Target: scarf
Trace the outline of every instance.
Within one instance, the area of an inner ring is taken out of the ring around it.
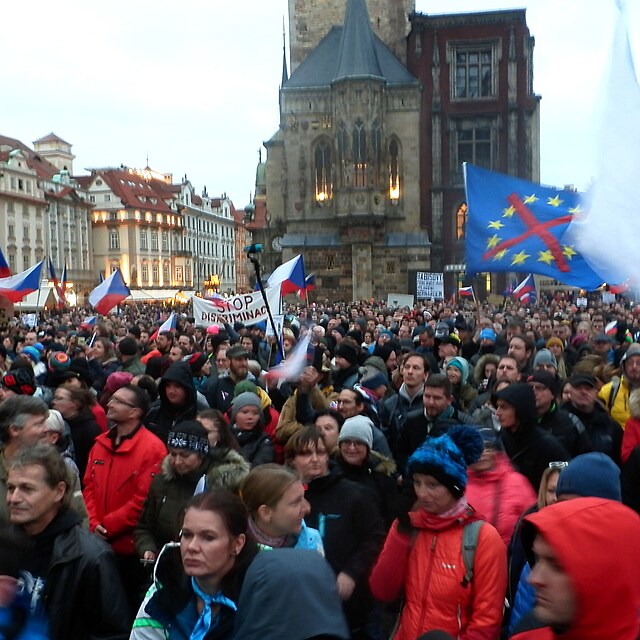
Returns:
[[[473,508],[469,506],[466,496],[462,496],[453,506],[450,510],[440,514],[431,514],[422,509],[410,512],[409,516],[412,526],[421,529],[427,529],[433,531],[438,531],[443,530],[453,525],[458,525],[470,521],[480,519]]]
[[[281,548],[287,546],[287,542],[289,537],[288,535],[273,537],[268,536],[257,527],[252,517],[249,517],[248,522],[248,528],[249,532],[254,539],[259,544],[261,548],[267,547],[272,548]]]
[[[207,594],[199,587],[194,577],[191,580],[192,587],[196,595],[203,601],[204,605],[202,612],[190,636],[190,640],[203,640],[211,628],[215,627],[218,623],[219,613],[212,617],[212,606],[216,604],[230,608],[233,612],[237,611],[236,604],[228,598],[220,591],[213,595]]]

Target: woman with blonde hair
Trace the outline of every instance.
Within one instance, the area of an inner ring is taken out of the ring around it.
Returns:
[[[240,490],[241,497],[249,513],[248,532],[257,543],[260,549],[269,549],[291,547],[316,550],[325,555],[319,531],[306,526],[304,518],[310,511],[310,506],[304,495],[305,489],[297,473],[289,468],[274,464],[266,464],[254,468],[245,479]]]

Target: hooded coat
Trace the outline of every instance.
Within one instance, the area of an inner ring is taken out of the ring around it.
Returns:
[[[171,364],[163,376],[158,386],[159,400],[154,403],[145,421],[149,429],[153,433],[166,444],[168,435],[174,424],[180,421],[195,419],[197,412],[197,394],[189,365],[185,362],[181,361]],[[175,382],[185,389],[187,393],[185,402],[180,405],[174,405],[170,403],[166,395],[166,382]]]
[[[238,610],[233,638],[239,640],[264,640],[268,638],[286,638],[290,640],[304,640],[317,636],[346,639],[350,637],[336,586],[335,576],[327,562],[317,552],[305,549],[276,549],[267,553],[261,553],[255,558],[246,574],[238,603]]]
[[[223,456],[206,455],[200,466],[192,472],[182,475],[177,474],[170,462],[169,456],[165,457],[161,465],[161,472],[153,478],[138,524],[135,529],[136,551],[141,558],[146,551],[158,552],[166,543],[178,540],[181,520],[186,504],[193,495],[200,479],[204,476],[206,489],[225,488],[233,491],[237,489],[250,470],[250,466],[238,452],[230,449],[220,450]]]
[[[518,424],[516,429],[502,428],[501,437],[504,448],[514,468],[528,479],[535,491],[537,491],[544,471],[552,461],[565,461],[569,459],[568,453],[555,437],[547,433],[536,424],[537,418],[535,398],[532,388],[527,383],[514,383],[497,393],[497,397],[514,407]]]
[[[469,502],[483,519],[493,525],[498,531],[504,543],[508,545],[517,523],[521,516],[536,500],[536,495],[527,479],[522,475],[514,470],[510,462],[503,452],[498,452],[493,469],[479,473],[469,469],[466,493]]]
[[[526,548],[531,549],[536,534],[541,534],[556,554],[559,566],[570,575],[576,598],[576,611],[573,623],[566,629],[554,629],[549,627],[516,633],[512,638],[519,640],[601,640],[608,638],[618,640],[637,640],[640,633],[640,579],[640,519],[633,511],[614,501],[595,498],[577,498],[549,506],[524,518],[523,539]]]

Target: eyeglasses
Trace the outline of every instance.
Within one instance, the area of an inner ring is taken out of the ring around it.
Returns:
[[[345,439],[340,442],[340,446],[344,446],[346,448],[354,447],[355,448],[362,448],[367,446],[364,442],[346,439]]]
[[[552,470],[560,470],[566,468],[570,464],[566,461],[553,461],[548,464],[548,468]]]
[[[134,404],[130,403],[116,396],[112,396],[109,400],[107,404],[117,403],[126,406],[130,408],[139,408]]]

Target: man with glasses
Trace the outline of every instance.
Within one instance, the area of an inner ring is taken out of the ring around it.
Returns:
[[[135,552],[134,533],[152,479],[160,470],[160,464],[167,452],[163,442],[141,424],[149,409],[149,399],[145,389],[132,385],[127,385],[115,391],[108,402],[107,417],[113,426],[109,431],[98,436],[90,452],[84,483],[84,496],[89,516],[90,529],[111,544],[116,556],[122,581],[125,587],[131,611],[135,613],[141,601],[145,575]]]

